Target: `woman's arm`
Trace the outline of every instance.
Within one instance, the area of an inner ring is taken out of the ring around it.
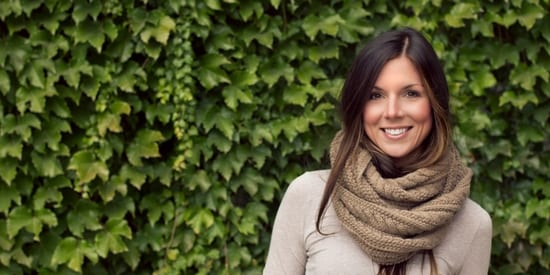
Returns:
[[[263,275],[293,275],[304,274],[306,259],[306,251],[304,241],[304,220],[306,208],[304,205],[307,201],[307,196],[308,192],[306,183],[303,176],[301,176],[291,183],[287,190],[279,207],[273,228],[270,245],[265,267],[263,271]]]
[[[479,226],[471,243],[464,260],[460,274],[461,275],[484,275],[488,274],[491,252],[492,228],[492,222],[490,216],[484,211],[482,215],[479,215]]]

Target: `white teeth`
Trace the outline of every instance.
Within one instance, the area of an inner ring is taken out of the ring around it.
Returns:
[[[386,128],[384,130],[387,134],[395,136],[399,135],[403,133],[408,129],[406,128],[394,129],[390,129]]]

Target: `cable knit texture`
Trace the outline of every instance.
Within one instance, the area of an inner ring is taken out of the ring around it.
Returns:
[[[337,181],[332,199],[337,215],[344,226],[358,242],[363,250],[377,263],[387,265],[403,262],[413,257],[417,252],[432,249],[439,244],[445,232],[446,226],[468,198],[472,173],[461,161],[458,152],[452,146],[440,161],[432,166],[420,169],[398,178],[382,178],[372,162],[371,154],[362,147],[350,157]],[[343,134],[338,133],[332,142],[330,150],[331,163],[333,162]]]

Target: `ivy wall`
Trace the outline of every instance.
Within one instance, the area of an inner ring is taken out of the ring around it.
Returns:
[[[468,165],[476,172],[471,195],[490,212],[495,222],[491,274],[541,274],[550,272],[550,0],[469,1],[421,1],[191,0],[72,0],[2,0],[0,12],[0,274],[259,274],[266,255],[273,218],[286,185],[303,171],[327,167],[326,149],[339,124],[335,104],[351,59],[369,37],[398,26],[411,26],[422,31],[433,43],[444,64],[452,92],[455,139]]]

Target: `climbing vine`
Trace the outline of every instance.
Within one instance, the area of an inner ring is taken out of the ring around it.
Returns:
[[[491,274],[542,274],[550,270],[550,128],[550,27],[550,2],[538,0],[490,1],[284,1],[220,0],[116,1],[112,0],[36,1],[10,0],[0,5],[0,232],[0,274],[70,274],[81,273],[120,274],[259,274],[265,261],[274,214],[289,182],[304,171],[328,167],[327,146],[339,127],[336,102],[352,57],[368,38],[393,27],[410,26],[422,31],[432,42],[445,67],[451,90],[455,140],[466,162],[475,171],[471,197],[491,213],[494,229]]]

